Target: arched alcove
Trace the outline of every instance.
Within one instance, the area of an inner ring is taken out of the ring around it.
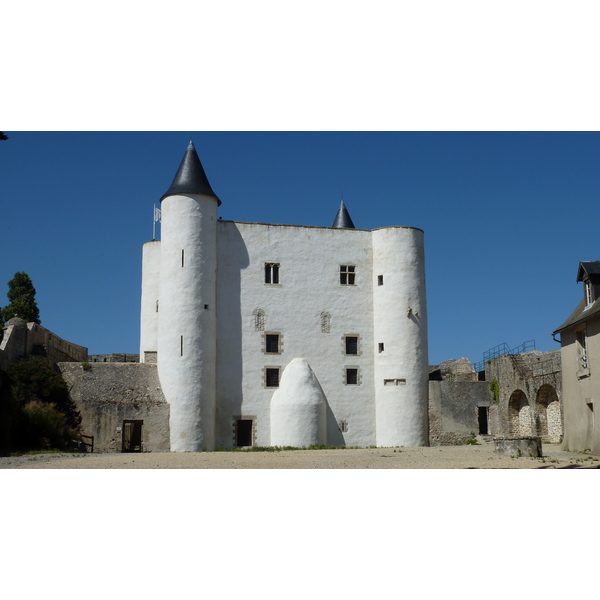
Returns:
[[[532,436],[532,423],[530,407],[525,393],[522,390],[518,389],[511,394],[508,405],[508,416],[509,434],[517,436]]]
[[[542,437],[544,441],[558,443],[562,435],[562,428],[560,404],[557,394],[553,386],[545,384],[537,391],[536,404],[536,434]]]

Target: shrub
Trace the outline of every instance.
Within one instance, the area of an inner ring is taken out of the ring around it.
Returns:
[[[492,391],[495,403],[498,404],[500,399],[500,390],[499,383],[496,377],[494,377],[490,384],[490,390]]]
[[[55,371],[47,360],[39,357],[30,357],[16,361],[10,366],[0,400],[4,407],[3,412],[8,414],[9,426],[8,431],[10,449],[24,450],[51,447],[62,448],[72,439],[78,439],[81,422],[81,416],[69,395],[67,386],[60,374]]]

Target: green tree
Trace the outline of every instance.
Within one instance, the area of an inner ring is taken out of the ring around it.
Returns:
[[[23,272],[16,272],[12,280],[8,281],[9,290],[7,294],[10,303],[0,310],[0,319],[3,323],[16,316],[23,319],[28,322],[33,322],[41,324],[38,307],[35,298],[36,291],[29,276]]]
[[[12,362],[3,382],[0,399],[0,412],[10,419],[9,431],[0,432],[5,439],[4,444],[0,444],[0,448],[6,445],[6,437],[8,433],[10,448],[22,450],[37,449],[47,447],[63,448],[72,439],[78,438],[81,424],[81,416],[69,394],[67,385],[61,375],[55,371],[46,359],[38,357],[29,357]]]

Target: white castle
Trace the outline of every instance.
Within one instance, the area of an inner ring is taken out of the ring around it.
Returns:
[[[170,451],[212,450],[216,447],[340,445],[353,446],[419,446],[428,444],[428,355],[423,230],[396,226],[367,231],[355,228],[343,202],[332,227],[296,226],[226,221],[216,218],[220,201],[212,189],[191,141],[171,186],[161,199],[161,241],[146,242],[143,249],[140,362],[156,362],[163,393],[170,406]]]

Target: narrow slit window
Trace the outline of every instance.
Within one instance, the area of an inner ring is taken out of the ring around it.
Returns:
[[[183,269],[185,262],[184,249],[182,249],[181,252],[181,266]]]
[[[356,266],[351,265],[340,265],[340,285],[355,285]]]
[[[184,339],[183,335],[181,336],[180,337],[180,356],[182,356],[183,358],[184,352]]]

